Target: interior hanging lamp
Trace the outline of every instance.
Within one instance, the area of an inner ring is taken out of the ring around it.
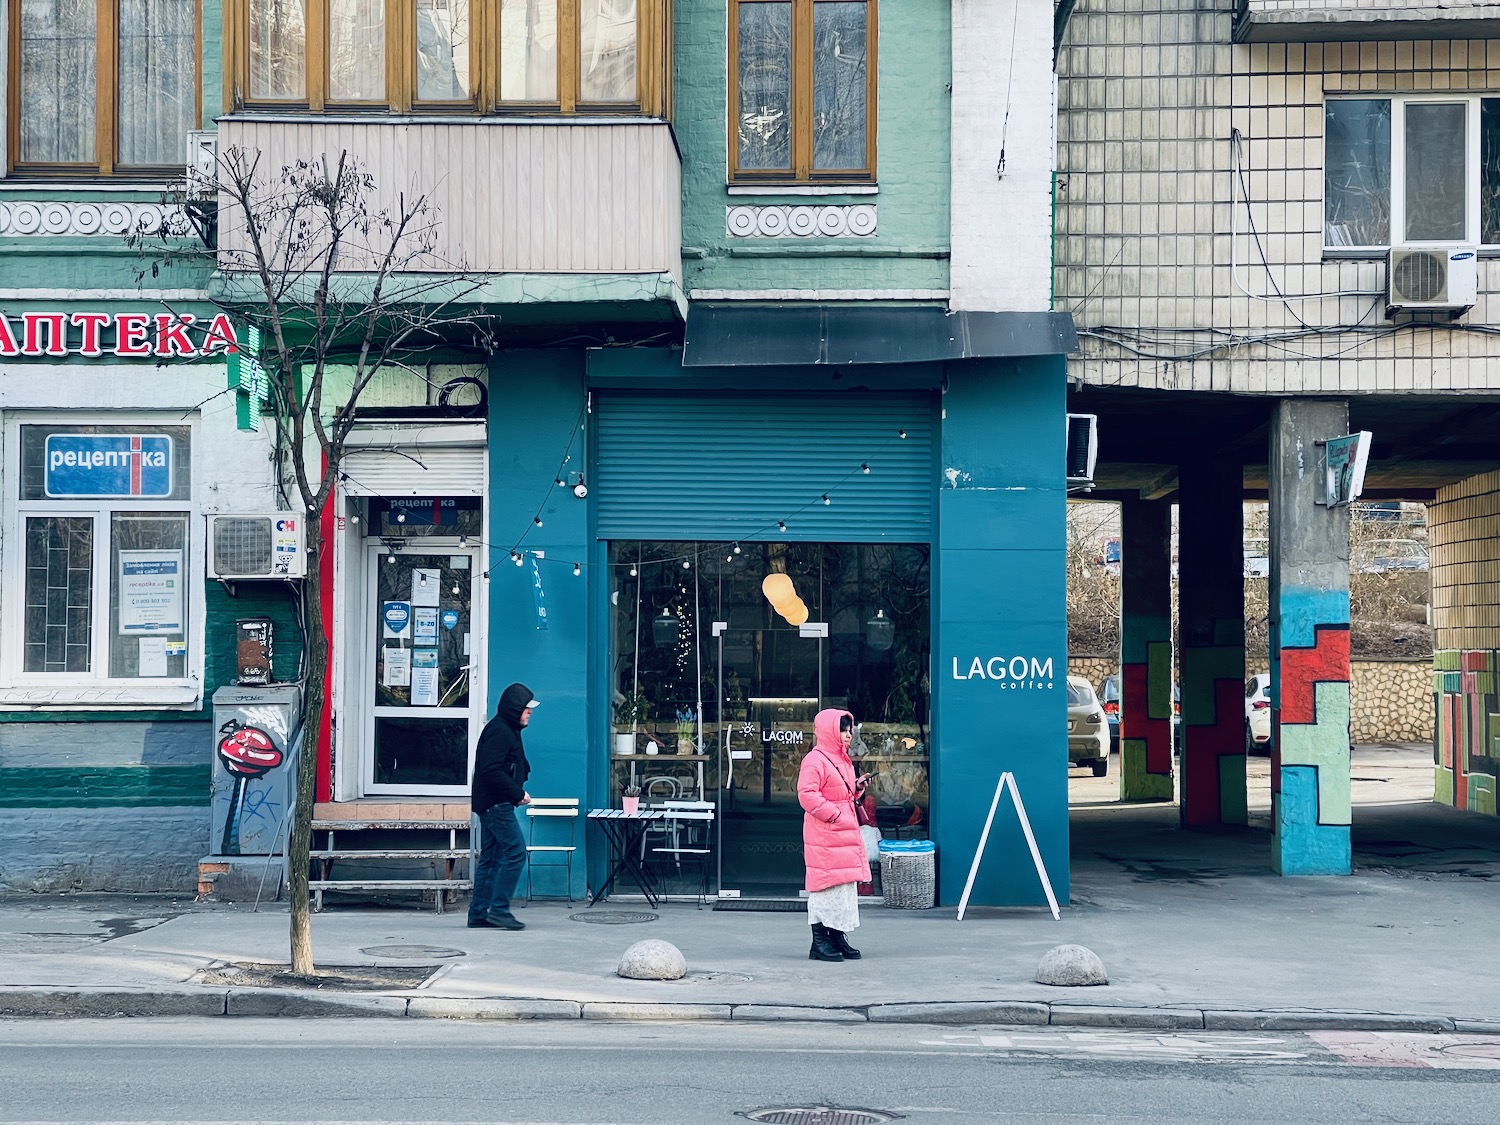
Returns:
[[[654,618],[652,622],[652,637],[654,645],[658,647],[669,647],[675,645],[679,638],[680,621],[671,611],[669,607],[664,607],[660,615]]]
[[[865,622],[865,637],[867,645],[873,650],[879,652],[887,651],[892,647],[894,639],[894,622],[884,615],[883,609],[877,609],[876,615]]]

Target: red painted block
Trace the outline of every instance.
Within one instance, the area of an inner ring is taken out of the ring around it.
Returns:
[[[1172,769],[1171,723],[1169,719],[1151,719],[1142,703],[1147,697],[1148,665],[1142,663],[1122,665],[1121,728],[1120,739],[1137,739],[1146,741],[1146,767],[1148,774],[1170,774]]]
[[[1461,691],[1466,695],[1473,695],[1478,689],[1477,679],[1478,673],[1474,671],[1465,671],[1461,673]]]
[[[1461,653],[1460,660],[1460,670],[1466,672],[1486,670],[1488,652],[1484,650],[1466,650]]]
[[[1281,676],[1281,720],[1284,724],[1316,724],[1315,685],[1320,682],[1347,682],[1349,678],[1350,636],[1348,627],[1320,627],[1315,628],[1317,643],[1314,648],[1282,648],[1280,652]]]
[[[1461,810],[1467,810],[1467,755],[1464,750],[1463,696],[1454,695],[1448,697],[1450,704],[1450,721],[1454,736],[1453,768],[1454,772],[1454,807]]]

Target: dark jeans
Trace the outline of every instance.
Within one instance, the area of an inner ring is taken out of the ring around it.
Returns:
[[[501,802],[479,814],[480,828],[480,850],[474,873],[469,915],[471,921],[482,920],[488,912],[509,912],[512,898],[527,859],[526,843],[516,815],[516,805]]]

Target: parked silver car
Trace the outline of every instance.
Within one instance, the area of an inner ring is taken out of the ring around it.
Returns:
[[[1090,682],[1082,677],[1069,675],[1067,681],[1069,765],[1090,766],[1095,777],[1107,776],[1110,735],[1103,708]]]

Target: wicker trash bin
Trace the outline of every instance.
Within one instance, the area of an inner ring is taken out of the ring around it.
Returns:
[[[912,909],[929,909],[935,905],[935,844],[928,840],[882,840],[879,845],[881,873],[885,906]]]

